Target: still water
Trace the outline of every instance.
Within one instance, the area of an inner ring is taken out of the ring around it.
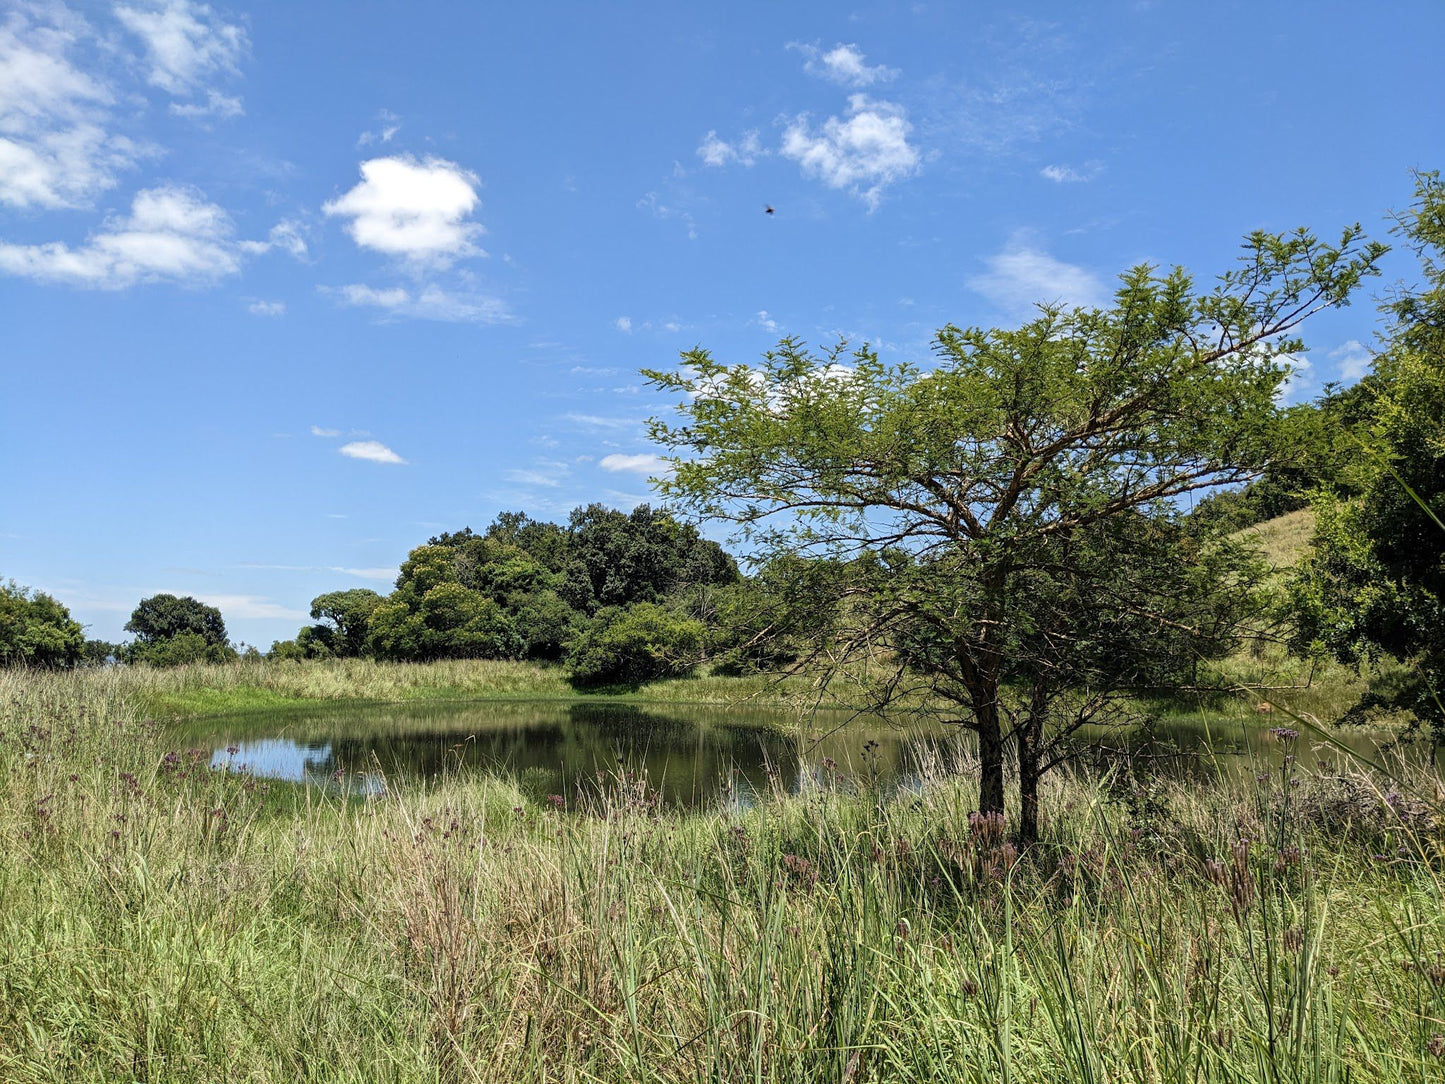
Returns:
[[[561,794],[570,805],[580,790],[596,786],[599,773],[631,772],[643,777],[667,805],[687,807],[711,804],[775,788],[796,793],[824,779],[873,780],[891,787],[914,787],[927,772],[955,764],[967,748],[964,736],[943,728],[899,727],[879,719],[838,711],[817,713],[804,718],[763,707],[488,701],[331,706],[216,717],[191,723],[182,736],[191,745],[210,750],[212,767],[364,794],[444,777],[504,771],[538,799]],[[1264,725],[1172,723],[1122,743],[1116,734],[1107,742],[1135,757],[1132,770],[1188,775],[1269,770],[1286,752]],[[1341,758],[1338,751],[1306,737],[1289,744],[1303,768]],[[1379,735],[1343,732],[1340,739],[1361,755],[1376,754]]]

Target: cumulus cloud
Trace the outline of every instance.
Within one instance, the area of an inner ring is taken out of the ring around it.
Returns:
[[[244,256],[268,250],[271,242],[237,242],[230,216],[196,190],[174,186],[145,189],[135,195],[129,215],[109,218],[84,244],[74,248],[60,242],[32,245],[0,243],[0,271],[40,280],[109,289],[121,288],[138,283],[168,281],[190,286],[205,285],[239,271]]]
[[[619,316],[614,322],[615,329],[624,333],[630,333],[632,330],[632,322],[629,316]]]
[[[805,60],[804,68],[808,73],[846,86],[862,87],[892,80],[899,74],[897,70],[881,65],[870,66],[865,63],[865,56],[856,45],[840,43],[825,51],[815,44],[790,43],[789,47],[803,53]]]
[[[1025,234],[1017,234],[1000,252],[985,259],[986,273],[970,277],[966,282],[970,288],[986,297],[1012,316],[1026,315],[1040,303],[1055,303],[1070,307],[1090,307],[1103,304],[1107,299],[1107,290],[1099,278],[1087,269],[1067,263],[1028,243]]]
[[[407,317],[448,322],[464,322],[492,324],[513,322],[514,317],[507,305],[499,299],[473,292],[453,291],[437,285],[375,287],[364,284],[348,284],[337,287],[320,287],[321,291],[347,306],[377,309],[384,317]]]
[[[815,133],[806,114],[796,117],[784,132],[781,154],[798,162],[805,175],[817,178],[830,187],[847,190],[867,203],[871,211],[878,207],[884,188],[917,172],[922,157],[908,139],[912,127],[902,106],[856,94],[850,96],[846,119],[830,116]]]
[[[211,79],[237,72],[240,61],[248,51],[248,39],[243,27],[224,21],[207,5],[184,0],[163,0],[159,3],[132,6],[122,4],[115,7],[116,19],[142,40],[149,65],[148,82],[174,96],[183,97],[204,90]],[[239,100],[231,99],[235,109],[239,112]]]
[[[771,316],[767,310],[761,310],[756,314],[755,321],[758,326],[771,333],[776,333],[779,329],[779,325],[775,319]]]
[[[432,156],[421,161],[406,155],[371,159],[360,164],[362,181],[342,196],[323,205],[324,214],[347,219],[347,230],[357,245],[420,265],[445,267],[461,258],[484,254],[473,243],[484,231],[480,224],[468,220],[480,202],[475,188],[480,183],[476,175],[452,162]]]
[[[768,153],[762,148],[758,132],[754,130],[747,131],[734,142],[730,143],[720,138],[714,130],[709,130],[697,149],[697,154],[708,167],[722,167],[735,163],[748,167],[753,166],[758,158]]]
[[[117,173],[133,166],[148,149],[107,130],[115,95],[107,84],[75,62],[74,56],[91,33],[85,21],[60,7],[34,7],[17,5],[0,24],[0,203],[16,207],[48,209],[86,207],[96,195],[115,185]]]
[[[286,305],[284,301],[274,300],[255,300],[248,305],[248,311],[254,315],[268,317],[278,317],[284,315],[286,311]],[[316,431],[314,426],[311,431]]]
[[[368,440],[351,442],[341,446],[339,450],[343,456],[379,463],[402,465],[408,462],[380,441]]]
[[[635,473],[647,476],[657,476],[671,471],[671,465],[664,459],[654,454],[648,453],[627,455],[614,453],[605,456],[597,463],[602,469],[611,472]]]
[[[1370,349],[1357,340],[1349,340],[1328,353],[1327,358],[1335,364],[1339,377],[1343,381],[1352,383],[1361,379],[1369,372],[1373,359]]]

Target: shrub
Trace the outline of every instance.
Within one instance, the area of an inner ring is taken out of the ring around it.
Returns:
[[[569,647],[568,660],[573,682],[580,685],[633,684],[655,678],[683,676],[696,664],[705,633],[703,623],[650,603],[640,603],[629,607],[604,608]]]

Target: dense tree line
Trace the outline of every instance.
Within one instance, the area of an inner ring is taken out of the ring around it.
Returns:
[[[738,588],[742,580],[736,562],[718,545],[664,511],[641,505],[628,514],[594,503],[574,510],[565,524],[538,521],[520,512],[505,512],[481,535],[467,528],[435,536],[409,553],[390,596],[363,589],[330,593],[313,600],[311,614],[317,623],[302,630],[295,640],[273,644],[271,655],[282,658],[373,656],[384,660],[423,661],[450,658],[566,660],[579,683],[632,682],[684,672],[700,659],[709,645],[703,608],[717,591]]]

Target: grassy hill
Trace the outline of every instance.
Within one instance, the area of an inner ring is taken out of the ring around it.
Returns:
[[[1262,553],[1276,571],[1282,571],[1296,564],[1308,547],[1314,526],[1314,515],[1311,509],[1305,508],[1260,523],[1236,533],[1235,538],[1256,540]]]

